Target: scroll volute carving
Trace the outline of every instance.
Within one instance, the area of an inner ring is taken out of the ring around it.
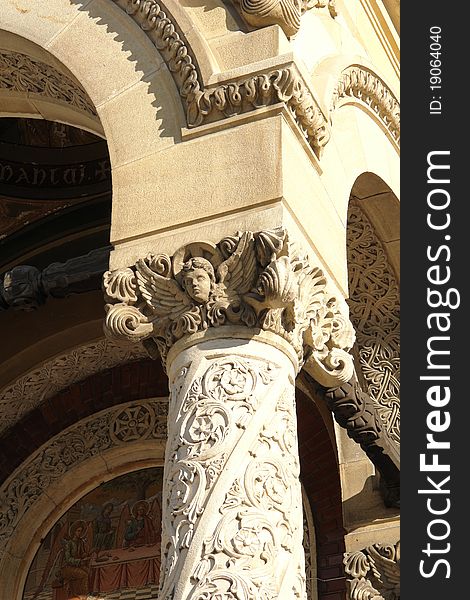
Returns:
[[[335,17],[337,13],[334,0],[234,0],[246,22],[255,27],[262,27],[276,24],[280,26],[288,37],[292,37],[299,31],[301,16],[304,12],[312,8],[327,8],[331,16]]]
[[[108,301],[105,328],[107,335],[129,340],[142,341],[151,354],[160,354],[164,360],[171,345],[185,336],[226,325],[247,327],[275,333],[291,344],[297,354],[300,366],[308,358],[310,370],[322,385],[331,386],[349,380],[353,371],[352,357],[348,352],[354,341],[353,329],[340,304],[328,290],[327,280],[320,268],[310,266],[306,257],[290,242],[286,231],[282,228],[254,233],[247,231],[225,238],[217,244],[206,242],[192,243],[183,247],[172,256],[151,254],[137,261],[134,266],[104,273],[105,294]]]
[[[345,554],[344,559],[345,572],[349,577],[347,584],[349,592],[348,597],[352,600],[400,600],[400,540],[395,544],[374,544],[367,547],[362,550]]]

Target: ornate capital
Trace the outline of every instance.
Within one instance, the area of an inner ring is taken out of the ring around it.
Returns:
[[[399,600],[400,596],[400,540],[395,545],[381,544],[373,544],[360,551],[345,554],[344,562],[346,574],[351,577],[347,582],[349,600]]]
[[[279,335],[294,348],[301,366],[308,359],[311,372],[321,384],[330,387],[348,381],[353,372],[352,356],[347,353],[354,343],[353,328],[337,299],[328,291],[327,280],[321,269],[309,265],[307,258],[290,242],[284,228],[255,233],[247,231],[225,238],[217,244],[207,242],[191,243],[181,248],[171,257],[165,254],[153,255],[138,260],[132,267],[105,272],[104,277],[104,288],[107,301],[105,331],[110,336],[143,343],[152,356],[156,356],[158,349],[164,361],[171,345],[186,336],[227,325],[242,326]]]

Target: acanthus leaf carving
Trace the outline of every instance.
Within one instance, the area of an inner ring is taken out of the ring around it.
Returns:
[[[173,344],[185,336],[226,325],[240,325],[272,332],[284,338],[296,351],[301,366],[307,357],[319,382],[329,387],[348,381],[353,373],[352,357],[348,352],[354,341],[354,332],[342,306],[328,290],[328,282],[320,268],[310,266],[308,260],[289,239],[284,229],[254,233],[247,231],[225,238],[217,245],[202,242],[190,244],[177,251],[172,258],[166,255],[150,255],[137,261],[133,267],[106,273],[104,277],[105,294],[109,300],[125,300],[108,304],[105,329],[108,335],[127,340],[153,340],[153,345],[161,350],[163,360]]]

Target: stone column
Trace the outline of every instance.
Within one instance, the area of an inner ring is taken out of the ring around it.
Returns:
[[[160,600],[305,600],[302,508],[295,410],[295,376],[307,358],[310,370],[324,386],[332,386],[349,380],[354,369],[348,351],[354,340],[351,326],[340,303],[329,293],[326,277],[290,244],[286,231],[241,232],[214,245],[207,242],[187,245],[173,255],[149,255],[130,268],[105,273],[104,282],[108,300],[105,330],[111,335],[142,342],[152,356],[162,356],[170,380],[170,400],[164,482],[161,587]]]

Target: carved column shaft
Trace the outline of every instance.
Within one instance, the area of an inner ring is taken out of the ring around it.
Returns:
[[[294,389],[296,355],[286,344],[290,357],[270,343],[229,338],[231,328],[222,328],[217,332],[223,336],[211,341],[203,341],[179,353],[168,367],[170,383],[169,431],[165,465],[165,486],[163,502],[162,573],[162,600],[205,600],[211,598],[230,600],[305,599],[302,505],[299,475]]]

